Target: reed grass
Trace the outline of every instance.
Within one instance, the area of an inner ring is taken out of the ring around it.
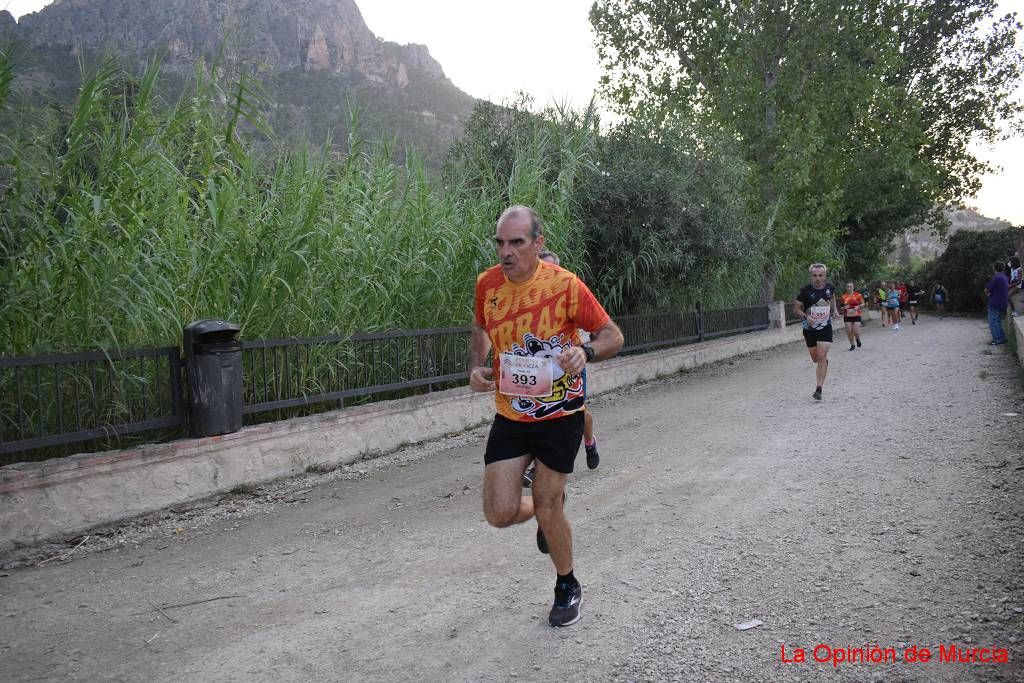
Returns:
[[[0,104],[7,118],[22,122],[0,140],[1,165],[11,170],[0,213],[2,273],[0,277],[0,355],[175,344],[184,323],[214,316],[238,323],[247,339],[464,324],[470,320],[473,286],[477,273],[495,261],[491,239],[504,199],[533,205],[548,221],[550,241],[556,249],[578,241],[579,226],[572,213],[572,186],[586,161],[586,136],[543,134],[518,151],[512,177],[472,183],[459,179],[442,188],[411,150],[399,165],[391,141],[353,138],[347,152],[339,153],[331,142],[290,150],[277,145],[261,117],[259,89],[243,78],[223,89],[215,67],[200,66],[192,83],[173,106],[158,97],[159,62],[152,63],[141,78],[133,79],[108,58],[84,76],[76,103],[66,116],[36,117],[30,121],[8,93],[9,62],[0,59]]]

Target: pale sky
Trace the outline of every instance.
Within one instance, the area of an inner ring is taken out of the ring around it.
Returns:
[[[568,101],[576,107],[586,106],[601,77],[587,13],[594,0],[519,0],[513,4],[504,0],[356,0],[370,29],[380,38],[393,42],[426,44],[455,85],[474,96],[498,102],[512,98],[518,90],[531,94],[539,105]],[[983,187],[976,198],[968,202],[987,216],[1024,224],[1024,138],[1019,136],[991,147],[975,145],[978,156],[1003,168],[1000,172],[983,177]],[[19,17],[48,5],[51,0],[0,0],[0,7]],[[1001,0],[1000,12],[1014,11],[1024,18],[1024,0]],[[1019,94],[1024,99],[1024,85]]]

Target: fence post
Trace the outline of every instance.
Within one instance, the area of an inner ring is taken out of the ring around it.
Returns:
[[[697,324],[698,340],[700,342],[704,341],[705,335],[705,323],[704,308],[702,302],[698,301],[696,304]]]
[[[782,329],[786,327],[786,304],[782,301],[774,301],[766,304],[769,314],[769,329]]]

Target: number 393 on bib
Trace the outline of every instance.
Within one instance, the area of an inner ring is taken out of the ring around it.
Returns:
[[[521,356],[509,353],[501,353],[499,363],[500,373],[498,389],[500,393],[512,396],[539,397],[550,396],[552,392],[553,378],[550,358],[544,357]]]

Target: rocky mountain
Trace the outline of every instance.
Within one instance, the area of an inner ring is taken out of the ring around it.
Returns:
[[[988,218],[972,208],[967,207],[958,209],[947,209],[945,215],[950,224],[946,240],[926,230],[908,233],[899,240],[889,257],[889,262],[909,265],[912,259],[932,260],[942,254],[948,245],[948,237],[961,230],[980,231],[996,231],[1012,227],[1012,224],[1004,220]]]
[[[378,39],[367,26],[354,0],[59,0],[16,23],[9,13],[0,11],[0,39],[14,43],[27,52],[29,68],[22,75],[23,86],[66,99],[78,83],[78,58],[112,50],[130,70],[139,71],[153,54],[163,54],[163,71],[172,81],[188,79],[200,59],[222,61],[257,74],[274,102],[272,122],[279,135],[308,136],[316,142],[333,129],[338,140],[346,137],[350,104],[362,109],[364,133],[387,133],[417,147],[432,159],[443,153],[470,113],[476,101],[455,87],[424,45],[400,45]]]

